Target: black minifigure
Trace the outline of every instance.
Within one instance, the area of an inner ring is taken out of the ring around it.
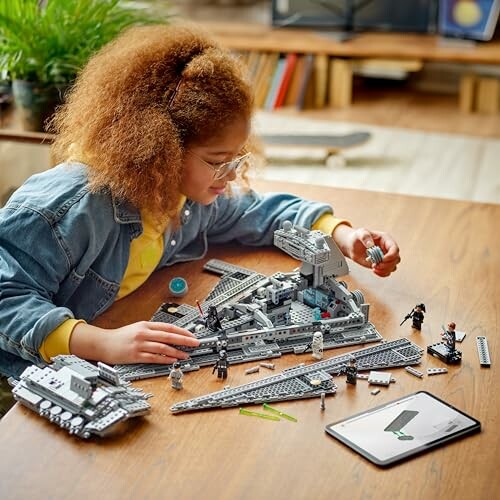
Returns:
[[[400,324],[400,326],[407,320],[411,318],[412,320],[412,328],[413,328],[419,331],[421,330],[421,326],[424,320],[424,312],[426,312],[425,304],[421,303],[416,305],[412,311],[408,313]]]
[[[350,364],[345,367],[345,372],[347,377],[346,379],[346,383],[354,385],[356,385],[357,381],[357,364],[356,360],[352,355],[349,359],[349,363]]]
[[[217,332],[222,330],[222,326],[219,319],[216,307],[214,306],[209,306],[207,315],[206,320],[206,325],[208,329],[209,329],[213,332]]]
[[[219,352],[219,357],[213,366],[212,374],[217,368],[217,377],[223,379],[227,379],[228,373],[229,362],[227,358],[227,354],[226,350],[222,349]]]

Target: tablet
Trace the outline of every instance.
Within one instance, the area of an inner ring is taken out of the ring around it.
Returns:
[[[480,422],[426,391],[420,391],[328,425],[325,430],[329,434],[377,465],[384,467],[408,458],[469,434],[480,431]]]

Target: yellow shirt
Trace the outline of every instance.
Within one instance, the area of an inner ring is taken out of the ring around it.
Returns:
[[[148,213],[142,213],[143,233],[131,242],[129,260],[117,296],[118,300],[133,292],[143,284],[156,268],[163,254],[164,244],[163,235],[166,225],[162,227],[155,226],[153,219]],[[49,334],[40,347],[39,353],[46,362],[50,362],[51,358],[60,354],[70,354],[69,345],[72,332],[75,326],[85,320],[69,319],[64,322]],[[332,214],[324,214],[313,224],[312,229],[318,229],[327,234],[332,234],[333,230],[341,223],[351,225],[347,220],[335,218]],[[180,208],[185,204],[185,196],[180,201]]]

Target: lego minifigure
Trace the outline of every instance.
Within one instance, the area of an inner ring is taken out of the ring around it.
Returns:
[[[446,330],[441,334],[444,338],[446,345],[451,353],[455,352],[456,338],[455,331],[456,325],[453,321],[448,324],[448,329]]]
[[[412,328],[421,331],[421,326],[424,320],[424,312],[426,312],[425,304],[421,303],[416,305],[412,311],[408,313],[400,324],[400,326],[407,320],[411,318],[412,320]]]
[[[171,382],[171,387],[174,389],[179,390],[183,389],[183,373],[180,367],[181,366],[179,362],[175,362],[169,374],[169,378]]]
[[[221,349],[219,352],[219,357],[213,366],[212,374],[217,368],[217,377],[222,379],[226,379],[228,374],[228,369],[229,363],[227,357],[227,353],[225,349]]]
[[[456,326],[454,322],[449,322],[447,331],[443,327],[443,332],[441,335],[443,336],[444,342],[434,344],[427,347],[427,352],[439,358],[447,364],[457,364],[461,362],[462,352],[456,349],[456,335],[455,330]]]
[[[312,352],[312,356],[314,359],[321,360],[323,357],[323,333],[320,331],[316,331],[313,335],[313,339],[311,344]]]
[[[217,310],[215,306],[209,306],[208,311],[208,313],[206,319],[206,324],[207,328],[213,332],[218,332],[222,330],[222,328],[219,317],[218,316]]]
[[[349,363],[350,364],[345,367],[345,372],[347,377],[346,379],[346,383],[354,385],[356,385],[357,381],[357,362],[356,360],[352,355],[349,359]]]

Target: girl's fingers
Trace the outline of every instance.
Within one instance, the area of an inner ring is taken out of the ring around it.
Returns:
[[[162,331],[168,333],[172,333],[180,335],[187,337],[195,337],[193,333],[188,330],[175,325],[169,323],[159,322],[155,322],[147,321],[146,326],[152,330],[157,330]]]
[[[147,352],[139,352],[138,355],[137,362],[142,363],[168,364],[174,363],[178,359],[171,357],[167,356],[163,356]]]
[[[148,341],[144,341],[140,347],[141,352],[145,352],[157,355],[165,356],[174,359],[189,359],[189,354],[175,348],[170,345],[164,343],[158,342]]]

